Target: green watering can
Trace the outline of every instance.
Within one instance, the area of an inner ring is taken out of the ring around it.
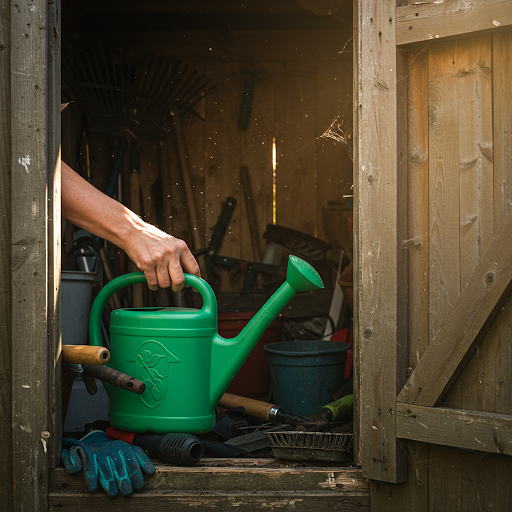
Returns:
[[[202,279],[190,274],[185,274],[185,283],[196,289],[202,295],[203,303],[201,309],[176,307],[162,308],[155,307],[118,309],[113,311],[110,318],[110,366],[145,383],[145,391],[141,396],[120,388],[106,385],[110,400],[110,424],[118,429],[136,432],[151,431],[160,434],[172,432],[201,433],[210,431],[215,425],[215,407],[237,373],[269,325],[280,313],[296,292],[307,291],[323,288],[322,280],[316,270],[305,261],[292,255],[289,259],[286,280],[249,322],[240,334],[231,339],[224,339],[218,333],[217,302],[212,288]],[[122,287],[147,281],[143,273],[133,273],[120,276],[105,286],[96,297],[91,310],[89,323],[90,345],[102,346],[101,331],[101,318],[104,307],[111,295]]]

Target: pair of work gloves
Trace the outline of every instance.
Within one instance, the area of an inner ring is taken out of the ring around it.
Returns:
[[[114,498],[120,493],[125,496],[130,496],[134,490],[142,490],[144,486],[144,480],[142,471],[152,476],[155,472],[155,468],[147,455],[140,447],[131,445],[123,441],[117,440],[111,441],[103,431],[96,430],[90,432],[80,440],[69,438],[64,438],[61,459],[68,474],[76,474],[82,470],[87,487],[90,492],[96,491],[99,482],[109,497]]]

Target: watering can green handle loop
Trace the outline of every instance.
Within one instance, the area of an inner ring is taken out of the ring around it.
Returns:
[[[117,291],[126,286],[146,282],[146,278],[143,272],[136,272],[122,275],[112,280],[100,290],[92,306],[89,319],[89,337],[90,345],[97,346],[102,346],[101,329],[101,317],[105,306],[110,297]],[[201,309],[205,314],[216,316],[216,304],[214,292],[208,284],[202,279],[194,275],[185,273],[185,284],[195,288],[201,295],[203,299],[203,305]]]

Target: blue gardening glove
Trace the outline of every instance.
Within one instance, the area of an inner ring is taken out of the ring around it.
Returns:
[[[111,441],[103,431],[94,430],[80,440],[69,438],[63,438],[62,462],[68,474],[75,474],[82,471],[89,491],[94,492],[97,488],[98,480],[109,497],[113,498],[117,496],[119,491],[125,496],[131,495],[134,489],[141,490],[144,486],[142,471],[151,475],[155,473],[155,468],[149,458],[141,448],[119,440]]]

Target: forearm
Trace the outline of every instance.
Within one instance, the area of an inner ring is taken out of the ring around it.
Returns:
[[[135,230],[142,229],[143,221],[134,213],[127,209],[124,205],[102,193],[72,170],[68,165],[62,162],[62,217],[75,225],[111,242],[120,248],[125,249],[125,244],[131,237]]]
[[[165,288],[172,285],[173,291],[179,291],[184,285],[184,271],[200,276],[199,266],[185,242],[176,238],[145,222],[133,212],[118,202],[99,191],[73,171],[69,166],[62,162],[62,216],[71,223],[97,236],[107,240],[124,250],[137,267],[145,273],[150,289],[155,290],[159,286]]]

